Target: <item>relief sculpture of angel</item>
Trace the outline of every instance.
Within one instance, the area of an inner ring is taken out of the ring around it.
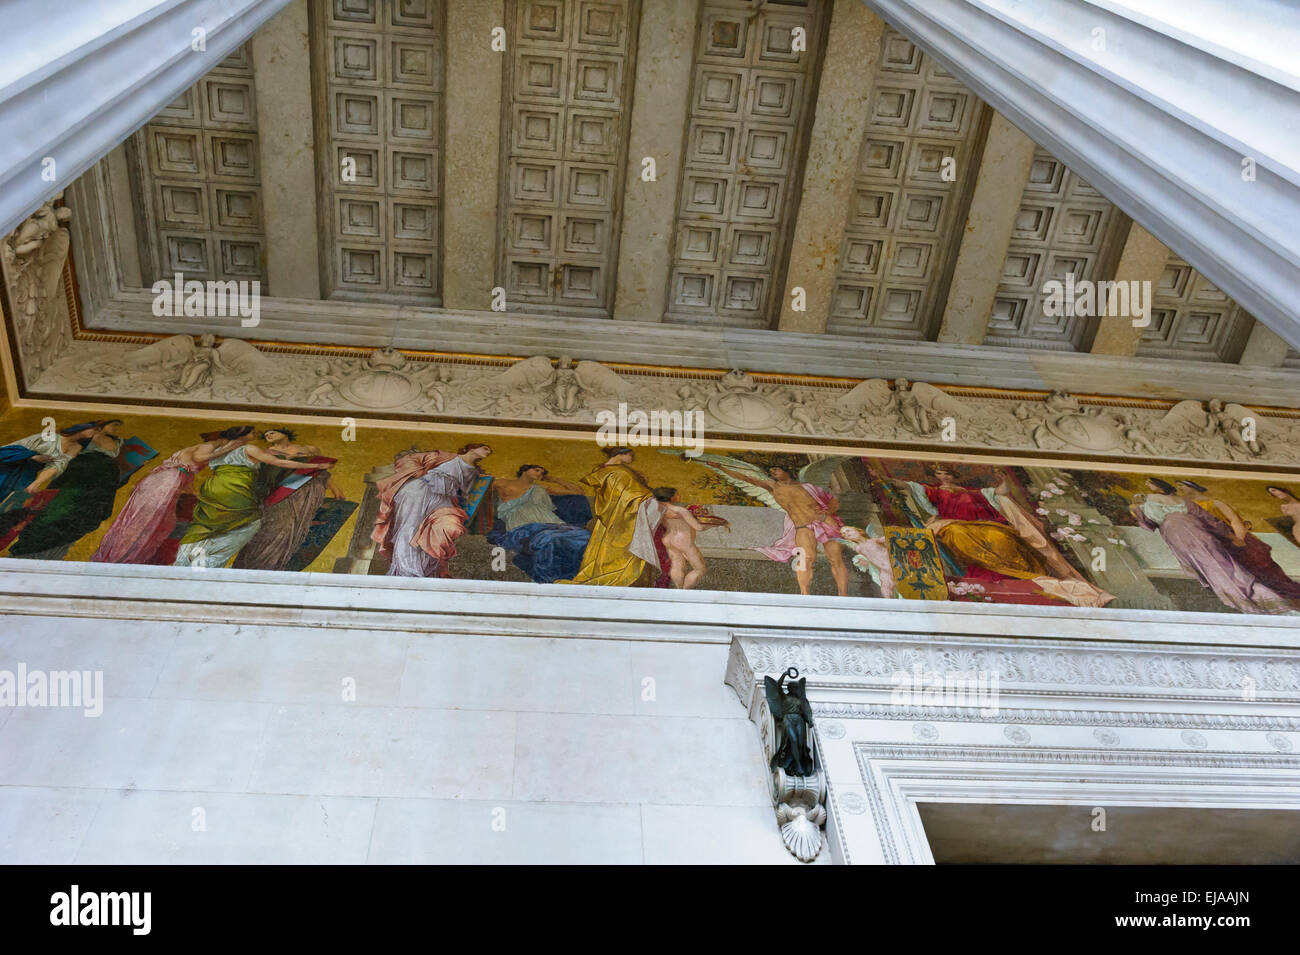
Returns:
[[[870,417],[892,420],[903,431],[923,437],[941,432],[945,418],[960,419],[965,411],[961,403],[940,389],[923,381],[914,383],[900,377],[892,385],[884,379],[869,379],[856,386],[835,403],[835,409],[841,416],[859,419]]]
[[[122,369],[136,380],[151,380],[173,394],[188,394],[215,387],[226,378],[230,384],[247,383],[264,397],[275,399],[283,397],[290,384],[288,372],[253,345],[240,339],[227,339],[217,346],[215,335],[204,334],[196,342],[192,336],[181,334],[165,338],[127,354],[122,362]]]
[[[1226,403],[1219,399],[1214,399],[1204,404],[1193,399],[1177,402],[1154,427],[1154,431],[1181,443],[1177,449],[1180,454],[1210,455],[1216,447],[1225,448],[1233,459],[1258,457],[1265,452],[1266,446],[1263,440],[1267,426],[1263,416],[1236,403]]]

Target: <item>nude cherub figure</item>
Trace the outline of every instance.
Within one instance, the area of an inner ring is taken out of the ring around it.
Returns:
[[[887,543],[884,537],[870,537],[861,529],[847,525],[841,528],[840,535],[841,539],[846,542],[855,555],[852,560],[853,564],[865,573],[870,573],[869,568],[874,568],[878,574],[880,591],[883,598],[891,599],[896,596],[895,581],[888,553]]]
[[[809,434],[815,433],[817,429],[817,424],[814,419],[814,406],[810,397],[803,392],[795,391],[789,395],[790,406],[789,411],[790,418],[802,427],[803,431]]]
[[[674,586],[679,589],[691,589],[701,580],[706,571],[706,563],[696,543],[696,535],[713,527],[729,525],[725,519],[703,514],[707,522],[700,520],[690,508],[679,504],[679,494],[675,488],[661,487],[653,491],[654,497],[663,507],[661,522],[665,532],[662,540],[670,560],[669,576]]]
[[[1224,403],[1218,399],[1213,399],[1208,403],[1207,412],[1208,425],[1205,431],[1209,434],[1219,433],[1228,444],[1234,448],[1257,456],[1263,454],[1266,449],[1262,443],[1255,439],[1246,439],[1242,421],[1237,420],[1225,407]]]

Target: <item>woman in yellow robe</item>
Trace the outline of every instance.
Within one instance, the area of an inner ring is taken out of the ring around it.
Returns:
[[[592,507],[594,518],[591,534],[579,569],[572,579],[555,581],[559,583],[617,586],[635,585],[646,571],[647,562],[632,552],[638,517],[645,502],[654,498],[642,475],[628,466],[633,459],[633,452],[625,448],[607,448],[607,461],[578,482],[594,492]]]

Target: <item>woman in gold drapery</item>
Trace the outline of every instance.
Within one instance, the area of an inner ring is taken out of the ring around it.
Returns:
[[[591,537],[585,549],[579,570],[571,580],[560,580],[556,583],[620,586],[631,586],[641,581],[648,564],[659,569],[652,538],[660,516],[660,510],[644,477],[629,466],[635,455],[627,448],[605,448],[607,460],[578,483],[594,491],[592,508],[594,516]]]

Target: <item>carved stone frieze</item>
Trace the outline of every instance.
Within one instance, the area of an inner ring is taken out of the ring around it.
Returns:
[[[0,243],[0,258],[14,313],[13,318],[24,368],[29,375],[38,375],[54,361],[71,335],[58,291],[70,244],[70,235],[66,225],[72,213],[66,206],[54,206],[61,198],[61,194],[42,206]]]
[[[982,672],[996,675],[1004,692],[1021,689],[1044,692],[1093,692],[1131,696],[1175,696],[1192,694],[1235,701],[1300,700],[1300,652],[1218,648],[1212,650],[1188,647],[1153,649],[1135,644],[988,638],[922,642],[901,635],[892,639],[882,633],[858,638],[848,634],[820,639],[798,639],[777,635],[737,634],[734,638],[726,681],[747,701],[749,684],[793,667],[808,677],[810,686],[892,687],[895,674],[912,672],[917,667],[926,672]]]
[[[93,394],[111,398],[174,398],[234,405],[263,403],[269,398],[286,407],[354,414],[385,412],[443,416],[460,421],[525,420],[538,423],[599,424],[601,411],[698,411],[708,435],[789,436],[858,443],[882,442],[925,449],[1039,451],[1092,455],[1120,460],[1137,457],[1209,463],[1247,462],[1275,466],[1300,465],[1300,418],[1258,411],[1215,399],[1152,408],[1149,402],[1089,402],[1060,391],[1034,398],[965,393],[907,379],[794,383],[776,376],[751,375],[738,368],[725,373],[668,372],[539,355],[513,362],[411,356],[392,348],[336,357],[266,350],[239,339],[176,335],[143,347],[119,342],[75,341],[28,386],[30,394]]]

